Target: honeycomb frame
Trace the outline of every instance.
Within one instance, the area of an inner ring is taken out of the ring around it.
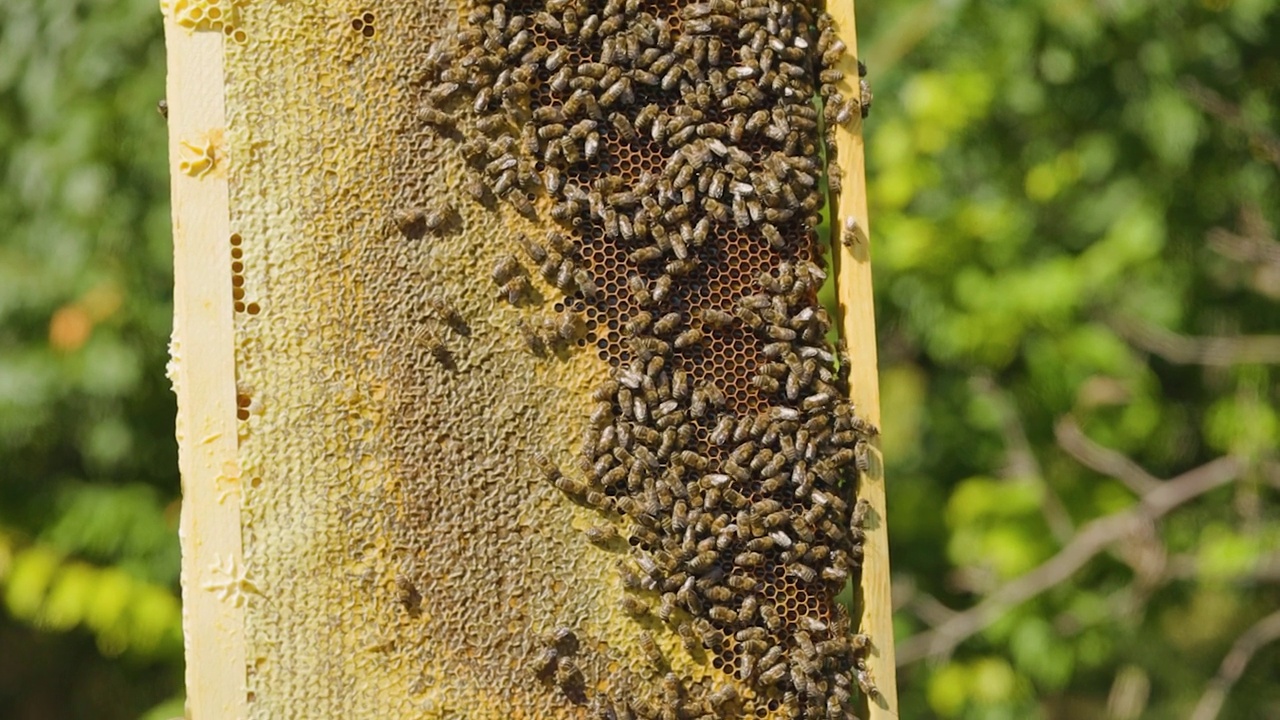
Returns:
[[[284,16],[237,3],[238,46],[227,46],[227,167],[193,182],[230,181],[232,300],[235,315],[237,467],[225,477],[240,499],[244,564],[230,564],[245,616],[248,716],[265,717],[300,706],[322,713],[498,717],[573,715],[660,717],[741,711],[759,717],[844,716],[858,648],[849,647],[819,672],[779,679],[778,662],[743,672],[744,658],[770,657],[752,623],[716,619],[729,613],[776,617],[781,629],[768,630],[771,648],[802,631],[830,647],[850,629],[827,587],[780,563],[755,560],[746,544],[770,535],[741,536],[713,561],[662,558],[664,525],[649,512],[627,511],[643,494],[608,490],[588,473],[578,431],[592,426],[585,409],[607,402],[615,434],[676,431],[660,460],[722,469],[737,448],[710,441],[724,417],[779,454],[779,411],[815,395],[830,396],[807,410],[831,409],[830,432],[845,435],[811,452],[815,462],[847,449],[837,466],[810,483],[824,501],[798,500],[782,510],[794,516],[832,505],[842,522],[855,519],[851,471],[872,429],[827,392],[769,389],[768,364],[784,385],[789,372],[844,390],[814,294],[821,278],[809,200],[803,216],[775,223],[787,247],[772,247],[757,229],[716,222],[696,252],[700,265],[677,278],[654,305],[684,315],[670,334],[687,340],[681,348],[638,349],[635,338],[660,337],[627,330],[641,303],[619,278],[631,274],[656,288],[675,271],[632,261],[637,244],[609,243],[593,217],[554,230],[569,240],[553,274],[525,261],[496,293],[478,277],[544,237],[557,216],[556,195],[486,176],[478,193],[465,146],[486,134],[486,111],[458,112],[432,72],[421,72],[434,38],[464,38],[468,18],[394,5],[303,8]],[[687,388],[655,404],[676,403],[697,421],[666,425],[620,401],[640,355],[649,379],[679,372]],[[672,157],[658,140],[628,145],[605,132],[588,153],[633,181]],[[672,608],[671,574],[653,574],[629,588],[628,572],[654,561],[697,563],[723,573],[722,584],[684,585]],[[782,369],[761,341],[766,325],[795,332],[816,366]],[[755,477],[715,500],[710,487],[691,488],[705,510],[775,500]],[[796,324],[744,323],[742,289],[752,282],[754,294],[774,296]],[[287,682],[298,673],[278,652],[295,647],[309,666],[340,682],[316,697]],[[314,77],[290,76],[279,57],[284,46],[330,60]],[[463,597],[451,585],[477,572],[505,589],[495,598]],[[470,540],[502,519],[513,527],[494,536],[499,556]],[[592,168],[568,162],[566,180],[589,188]],[[737,317],[729,328],[700,325],[706,309]],[[715,588],[732,588],[732,602],[704,611]],[[849,535],[841,565],[856,571],[856,537]],[[501,621],[496,632],[477,631],[468,615]],[[572,572],[540,577],[535,558]],[[591,533],[607,525],[619,537],[592,544]],[[544,682],[536,692],[509,683],[532,677]],[[524,381],[519,389],[493,386],[494,376]],[[336,571],[320,582],[299,580],[327,567]],[[394,89],[372,98],[362,80]],[[351,684],[378,676],[375,694]],[[814,573],[828,566],[798,553]],[[342,612],[319,624],[334,600]]]

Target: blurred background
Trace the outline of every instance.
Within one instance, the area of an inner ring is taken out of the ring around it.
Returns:
[[[876,97],[867,132],[902,718],[1280,718],[1280,240],[1280,3],[1270,0],[933,0],[859,2],[862,51]],[[182,713],[175,405],[164,373],[172,288],[165,122],[155,107],[164,94],[164,44],[155,0],[6,0],[0,4],[0,718],[168,718]]]

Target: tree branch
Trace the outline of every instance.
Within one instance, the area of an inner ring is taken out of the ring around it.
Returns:
[[[1165,482],[1144,495],[1136,506],[1124,512],[1100,518],[1085,525],[1061,551],[1038,567],[997,589],[972,608],[958,613],[942,624],[908,639],[899,645],[897,651],[898,664],[902,665],[925,658],[949,653],[960,643],[985,629],[1010,608],[1028,600],[1067,579],[1099,553],[1147,523],[1157,520],[1176,508],[1203,494],[1235,480],[1243,468],[1237,458],[1226,456],[1212,461]]]
[[[1218,119],[1225,125],[1244,133],[1252,145],[1258,149],[1268,162],[1280,168],[1280,139],[1245,119],[1239,107],[1228,101],[1215,91],[1190,77],[1183,77],[1181,83],[1182,87],[1190,99],[1206,113]]]
[[[1162,483],[1133,461],[1121,453],[1096,443],[1086,436],[1072,416],[1063,416],[1055,426],[1055,437],[1060,447],[1084,466],[1097,472],[1118,479],[1137,495],[1142,496],[1159,487]]]
[[[1106,321],[1116,332],[1138,347],[1177,364],[1194,364],[1210,366],[1228,366],[1240,364],[1280,364],[1280,335],[1197,337],[1183,335],[1146,323],[1129,318],[1113,316]]]
[[[1280,639],[1280,609],[1258,621],[1238,637],[1230,650],[1222,661],[1218,673],[1209,683],[1191,715],[1191,720],[1216,720],[1231,689],[1241,676],[1256,652],[1266,645]]]

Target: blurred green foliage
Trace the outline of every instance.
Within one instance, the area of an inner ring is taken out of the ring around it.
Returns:
[[[136,718],[154,708],[170,717],[181,712],[181,626],[176,535],[178,480],[173,425],[174,401],[163,372],[172,310],[166,127],[154,108],[163,94],[165,52],[155,2],[77,2],[70,0],[11,0],[0,4],[0,642],[0,718]]]
[[[947,655],[916,660],[900,670],[902,718],[1170,718],[1187,716],[1239,632],[1280,605],[1280,514],[1277,505],[1277,368],[1247,354],[1200,364],[1124,328],[1152,328],[1179,336],[1247,336],[1280,332],[1280,266],[1274,256],[1234,257],[1213,236],[1273,239],[1280,208],[1280,7],[1273,0],[992,2],[887,0],[858,5],[863,48],[877,97],[867,132],[891,534],[900,641],[925,631],[951,608],[962,610],[1055,555],[1086,522],[1134,506],[1136,495],[1118,479],[1088,469],[1058,444],[1053,428],[1068,417],[1094,442],[1122,453],[1159,478],[1171,477],[1227,453],[1248,463],[1242,479],[1179,508],[1140,537],[1095,558],[1067,581],[1012,609]],[[164,59],[158,11],[153,0],[9,0],[0,9],[0,561],[0,718],[163,718],[181,712],[181,672],[174,405],[164,375],[171,286],[165,127],[154,106],[163,95]],[[1227,700],[1223,718],[1280,717],[1280,646],[1260,650]]]
[[[1087,521],[1134,506],[1136,495],[1116,479],[1088,469],[1057,444],[1054,425],[1070,417],[1092,441],[1124,454],[1158,478],[1172,477],[1227,453],[1249,463],[1244,478],[1174,511],[1145,536],[1098,556],[1069,580],[1010,610],[951,654],[912,662],[901,669],[902,717],[986,718],[1187,717],[1239,632],[1280,605],[1277,494],[1277,369],[1258,362],[1180,363],[1122,329],[1142,326],[1183,336],[1246,336],[1280,332],[1280,265],[1226,255],[1209,240],[1216,232],[1251,237],[1273,249],[1280,210],[1280,4],[1266,0],[1203,2],[1043,0],[1036,2],[859,2],[863,50],[878,97],[867,126],[869,187],[881,353],[890,526],[900,642],[938,622],[942,606],[963,610],[1054,555]],[[1223,708],[1223,718],[1280,717],[1280,646],[1260,651]]]

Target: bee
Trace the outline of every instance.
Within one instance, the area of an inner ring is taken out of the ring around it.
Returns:
[[[418,119],[426,124],[435,126],[439,128],[451,127],[456,119],[454,117],[434,107],[426,107],[419,110],[418,115]]]
[[[731,314],[715,308],[703,308],[700,313],[701,322],[704,327],[716,329],[724,329],[729,328],[733,323],[735,317]]]
[[[854,634],[851,639],[850,642],[853,649],[860,651],[871,646],[871,639],[869,635],[863,634]]]
[[[536,355],[543,355],[546,350],[545,342],[539,333],[524,319],[519,319],[516,326],[518,332],[521,336],[527,348]]]
[[[520,215],[532,219],[536,219],[536,214],[528,195],[523,192],[515,191],[506,194],[506,198]]]
[[[583,679],[581,673],[572,657],[559,657],[555,672],[555,680],[556,684],[563,688],[580,685]]]
[[[640,617],[649,614],[650,608],[648,604],[630,595],[624,595],[621,600],[621,606],[625,612],[635,617]]]
[[[645,306],[651,305],[655,300],[649,289],[647,284],[641,276],[633,274],[627,277],[628,286],[632,294],[640,305]]]
[[[516,185],[517,177],[516,170],[513,168],[502,171],[494,182],[491,190],[498,196],[506,197]]]
[[[859,83],[859,97],[857,103],[862,118],[866,118],[869,114],[874,97],[869,82],[864,78],[860,78]],[[860,72],[863,67],[860,65]]]
[[[534,241],[526,234],[522,232],[517,237],[517,242],[530,260],[536,263],[542,263],[547,257],[546,249]]]
[[[535,452],[533,456],[536,465],[546,480],[554,483],[561,475],[561,471],[558,465],[548,456],[544,453],[540,452]]]
[[[520,303],[526,296],[532,292],[532,287],[529,282],[528,278],[524,275],[517,275],[509,280],[500,287],[499,294],[500,298],[504,296],[510,304],[515,305]]]
[[[463,180],[465,192],[478,202],[485,203],[489,200],[488,189],[481,178],[468,173]]]
[[[564,259],[558,267],[553,283],[556,287],[567,294],[571,294],[576,288],[574,276],[576,268],[571,259]]]
[[[714,605],[708,609],[708,615],[714,620],[725,625],[731,625],[737,621],[738,616],[736,612],[722,605]]]
[[[864,662],[859,661],[854,671],[854,676],[862,693],[869,698],[874,699],[879,696],[879,692],[870,673],[866,668]]]
[[[698,267],[698,261],[696,257],[692,257],[682,260],[678,259],[668,262],[665,268],[666,274],[672,277],[681,277],[692,273]]]
[[[678,349],[685,349],[699,344],[703,339],[703,333],[700,329],[694,328],[690,328],[680,333],[674,340],[673,345]]]
[[[588,301],[594,301],[599,298],[600,290],[589,272],[580,268],[574,272],[573,278],[578,289]]]
[[[571,655],[577,652],[579,642],[577,636],[571,628],[562,626],[557,628],[543,639],[549,646],[566,655]]]
[[[682,622],[677,627],[677,633],[680,637],[683,646],[687,652],[692,653],[696,652],[701,646],[701,642],[699,637],[692,625],[686,622]]]
[[[633,97],[630,78],[623,77],[617,80],[600,95],[599,104],[605,107],[610,107],[621,101],[625,101],[629,102],[629,98]]]
[[[615,540],[618,536],[616,527],[612,525],[601,525],[587,528],[585,533],[589,542],[599,546],[604,546]]]
[[[631,142],[637,139],[638,136],[636,128],[628,118],[625,113],[619,112],[610,113],[609,119],[621,139],[627,142]]]
[[[783,626],[783,619],[774,605],[770,604],[761,605],[760,614],[762,619],[770,632],[778,632]]]
[[[673,286],[673,282],[670,275],[662,275],[655,281],[652,293],[652,299],[656,302],[663,302],[671,293]]]
[[[543,648],[535,658],[531,665],[535,675],[545,682],[550,681],[553,677],[558,665],[559,657],[557,650],[553,647]]]
[[[727,602],[732,598],[733,594],[731,589],[722,585],[716,585],[710,587],[703,591],[703,593],[709,601],[716,603],[723,603]]]
[[[787,675],[790,669],[789,664],[783,660],[770,666],[765,670],[760,673],[757,679],[760,684],[766,686],[776,685]],[[844,717],[841,715],[835,717]]]
[[[759,607],[757,596],[753,594],[747,594],[744,598],[742,603],[738,612],[740,622],[747,623],[753,622],[755,615]]]
[[[437,296],[430,296],[427,301],[428,305],[439,319],[457,331],[463,331],[466,327],[466,321],[453,305],[446,300]]]
[[[790,328],[776,325],[767,325],[764,330],[765,336],[772,340],[783,342],[793,342],[796,338],[796,332]]]
[[[712,445],[721,446],[728,444],[735,425],[735,420],[733,416],[729,415],[723,415],[717,421],[716,425],[710,434],[708,440]]]
[[[567,476],[561,475],[555,479],[554,483],[558,489],[567,494],[577,496],[583,495],[586,491],[586,487],[581,483]]]
[[[647,631],[641,631],[639,639],[639,644],[642,651],[650,663],[659,668],[665,665],[665,659],[652,635]]]
[[[631,590],[636,590],[641,589],[643,582],[640,576],[624,561],[619,561],[616,566],[621,580],[624,587]]]
[[[420,234],[422,229],[425,228],[425,220],[426,210],[419,208],[400,209],[394,213],[393,219],[397,227],[402,234],[413,236]]]
[[[849,527],[861,529],[865,527],[865,522],[871,511],[871,504],[865,499],[859,499],[855,504],[850,516]]]
[[[451,352],[444,340],[437,335],[429,327],[421,327],[414,334],[413,339],[415,343],[427,349],[428,352],[439,361],[443,362],[447,362],[451,356]]]
[[[683,688],[677,675],[673,672],[667,672],[662,681],[664,700],[669,706],[676,706],[680,705],[680,699],[683,692]]]
[[[638,265],[646,262],[650,262],[662,259],[663,252],[661,248],[653,245],[639,248],[629,253],[628,258],[631,262]]]
[[[729,575],[727,581],[730,587],[741,592],[750,592],[755,590],[757,586],[757,582],[753,579],[744,575]]]
[[[491,277],[496,284],[502,285],[512,278],[519,274],[523,269],[514,255],[508,254],[504,254],[498,258],[493,267],[491,273]]]
[[[825,68],[819,71],[818,82],[826,84],[833,84],[838,83],[844,79],[844,73],[838,69],[834,68]]]
[[[442,104],[460,89],[460,85],[455,82],[443,82],[435,86],[428,92],[428,96],[434,104]]]
[[[654,615],[657,615],[659,620],[662,620],[664,624],[671,620],[671,616],[676,610],[676,593],[670,592],[662,593],[662,597],[658,601],[658,610],[654,610]]]
[[[710,569],[719,559],[719,554],[713,550],[707,550],[699,553],[688,561],[686,564],[690,571],[700,574]]]
[[[865,239],[865,235],[862,231],[860,224],[855,216],[850,215],[845,218],[843,224],[844,232],[841,237],[842,243],[847,247],[851,248]]]
[[[816,570],[806,565],[799,563],[793,563],[787,567],[787,574],[795,576],[805,583],[813,583],[817,576]]]
[[[683,316],[678,312],[671,312],[664,315],[653,324],[653,333],[659,335],[669,335],[677,329],[683,321]]]

